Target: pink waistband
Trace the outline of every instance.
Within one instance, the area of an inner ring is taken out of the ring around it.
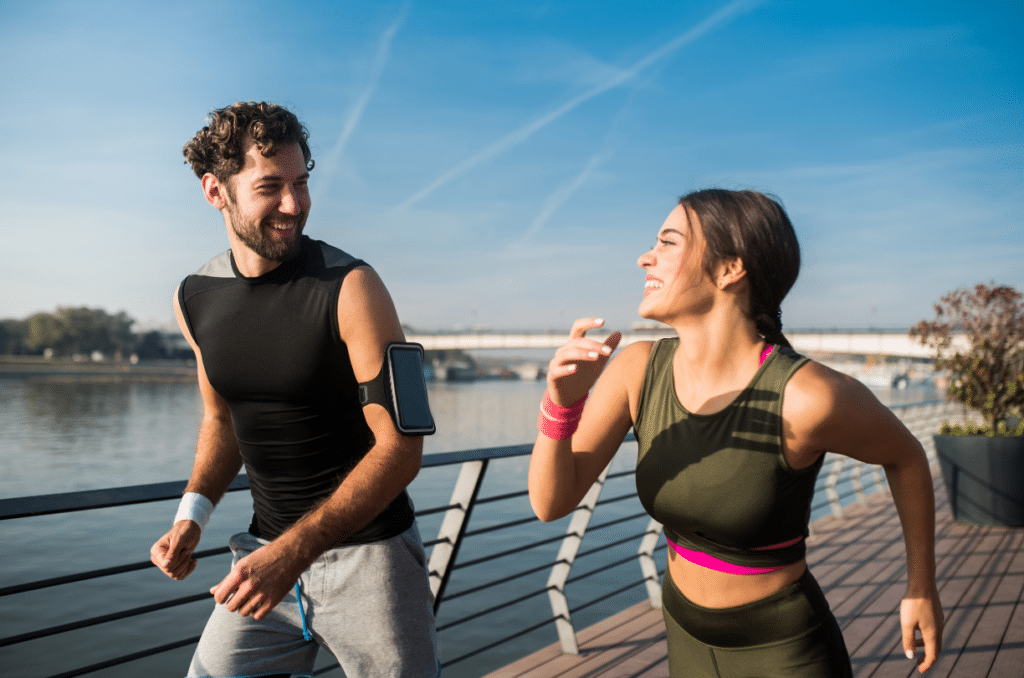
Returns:
[[[666,540],[678,554],[686,560],[702,567],[716,571],[732,574],[745,575],[763,574],[783,569],[786,565],[762,568],[742,566],[726,562],[701,551],[693,550],[683,547],[666,538]],[[799,542],[803,537],[799,537],[777,545],[758,547],[753,550],[771,550],[785,547]]]

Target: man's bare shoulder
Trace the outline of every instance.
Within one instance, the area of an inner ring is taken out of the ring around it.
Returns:
[[[367,304],[384,303],[393,307],[393,302],[383,281],[377,272],[367,264],[360,264],[347,273],[342,282],[339,297],[339,312],[343,311],[346,306],[354,306],[358,308]]]
[[[341,339],[353,350],[353,342],[373,345],[373,360],[379,365],[379,356],[375,356],[382,351],[385,344],[390,341],[403,341],[404,337],[393,300],[377,272],[367,265],[360,265],[348,273],[342,282],[337,305],[338,328]]]

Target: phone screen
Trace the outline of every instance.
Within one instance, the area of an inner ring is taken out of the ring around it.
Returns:
[[[401,432],[418,433],[433,433],[436,428],[430,411],[422,363],[422,353],[417,347],[391,346],[388,350],[391,354],[393,395],[396,404]]]

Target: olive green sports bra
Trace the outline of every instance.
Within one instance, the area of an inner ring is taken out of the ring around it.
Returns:
[[[808,360],[787,347],[775,346],[747,387],[722,411],[707,415],[689,413],[676,398],[672,362],[679,338],[658,341],[648,359],[634,427],[639,446],[636,476],[637,494],[649,514],[664,525],[667,539],[682,548],[701,552],[726,563],[746,568],[775,568],[796,562],[805,556],[807,528],[816,477],[823,463],[823,457],[804,470],[791,469],[782,452],[782,395],[787,381]]]

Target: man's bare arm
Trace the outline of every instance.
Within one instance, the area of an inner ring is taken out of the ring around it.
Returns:
[[[240,470],[242,463],[233,429],[230,412],[227,405],[210,384],[205,371],[200,350],[189,333],[175,295],[174,305],[179,326],[195,353],[197,361],[197,376],[203,401],[204,412],[197,443],[195,459],[186,491],[200,493],[216,505]],[[175,523],[169,531],[151,547],[151,561],[169,576],[177,580],[186,578],[196,568],[196,561],[191,557],[200,540],[201,530],[199,525],[189,520],[182,520]]]

